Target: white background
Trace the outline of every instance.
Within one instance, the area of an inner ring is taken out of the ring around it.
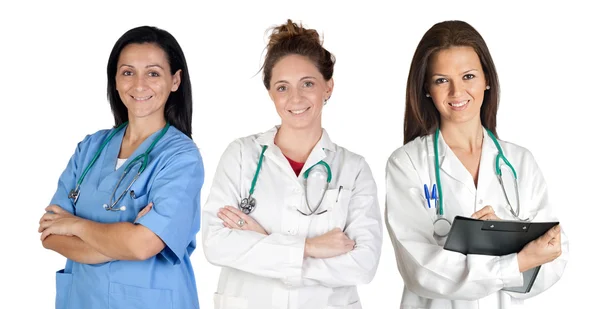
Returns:
[[[0,142],[1,187],[0,260],[3,270],[0,274],[0,308],[54,308],[54,272],[64,267],[65,258],[42,248],[37,231],[38,221],[56,188],[58,178],[79,141],[87,134],[112,126],[112,118],[106,98],[106,63],[113,44],[126,30],[144,24],[159,26],[172,33],[183,47],[190,70],[194,97],[193,137],[200,149],[205,163],[206,179],[202,192],[202,203],[206,200],[218,161],[227,144],[236,138],[267,130],[278,123],[279,119],[258,74],[266,42],[265,29],[291,18],[325,34],[325,47],[337,56],[334,93],[324,112],[324,125],[334,142],[366,157],[378,184],[380,203],[383,212],[385,192],[385,163],[392,151],[402,145],[405,84],[411,59],[420,38],[434,23],[449,19],[465,20],[475,27],[485,38],[498,69],[502,92],[497,129],[501,138],[525,146],[533,152],[546,177],[556,212],[570,240],[571,256],[563,278],[548,291],[526,302],[526,308],[561,308],[591,304],[596,298],[599,271],[596,238],[591,236],[600,204],[598,200],[598,154],[591,149],[597,148],[598,94],[598,50],[593,47],[599,39],[598,11],[577,1],[563,1],[559,4],[519,2],[488,4],[481,1],[427,1],[395,4],[365,1],[354,4],[349,1],[238,1],[189,2],[144,0],[83,2],[37,1],[3,2],[0,6],[0,87],[1,101]],[[358,288],[364,308],[398,308],[403,284],[397,269],[389,236],[385,230],[382,256],[377,274],[372,282]],[[216,288],[219,269],[206,262],[200,243],[192,257],[202,309],[212,308],[212,295]]]

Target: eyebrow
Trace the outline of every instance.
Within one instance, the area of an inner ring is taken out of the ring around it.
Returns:
[[[148,68],[157,67],[163,70],[165,69],[161,66],[157,64],[151,64],[149,65],[148,65],[144,68]],[[122,64],[120,67],[120,68],[125,66],[126,67],[134,68],[134,66],[127,64]]]
[[[462,73],[460,74],[464,74],[474,71],[479,71],[476,69],[470,69],[466,71],[465,71]],[[435,73],[430,76],[446,76],[446,75],[438,73]]]
[[[315,77],[311,76],[307,76],[303,77],[299,80],[302,81],[308,79],[316,79]],[[290,83],[286,80],[280,80],[276,82],[273,84],[284,83]]]

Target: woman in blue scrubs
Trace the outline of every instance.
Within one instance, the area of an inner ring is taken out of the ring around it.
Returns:
[[[205,176],[199,151],[191,137],[192,102],[190,81],[184,54],[174,37],[164,30],[145,26],[127,31],[115,44],[108,60],[108,95],[115,122],[114,129],[99,131],[85,137],[78,145],[66,168],[60,177],[57,190],[40,221],[39,230],[44,247],[56,251],[67,258],[66,267],[56,273],[56,308],[199,308],[195,279],[190,257],[196,246],[195,236],[199,229],[200,213],[200,191]]]

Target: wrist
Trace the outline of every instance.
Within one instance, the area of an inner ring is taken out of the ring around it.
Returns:
[[[312,245],[309,238],[308,237],[305,241],[304,252],[304,258],[311,257],[312,247]]]
[[[87,220],[80,218],[76,218],[72,226],[72,235],[81,238],[81,237],[84,232],[86,226]]]
[[[517,254],[518,265],[519,267],[519,272],[523,273],[532,267],[529,265],[529,261],[526,255],[522,251]]]

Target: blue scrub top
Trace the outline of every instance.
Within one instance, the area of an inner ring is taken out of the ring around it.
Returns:
[[[77,263],[68,259],[65,268],[56,273],[56,308],[120,309],[129,308],[199,308],[195,278],[190,257],[196,246],[196,236],[200,226],[200,192],[204,179],[203,163],[198,149],[192,140],[171,125],[168,130],[150,153],[147,167],[131,188],[133,194],[127,193],[115,207],[126,206],[126,211],[106,211],[103,207],[109,200],[111,194],[129,161],[125,162],[119,169],[115,169],[125,129],[120,130],[106,146],[94,165],[87,174],[80,188],[80,195],[76,206],[68,196],[70,190],[74,189],[78,179],[112,130],[103,130],[87,136],[79,144],[58,182],[58,188],[51,202],[80,217],[102,223],[133,222],[138,214],[149,202],[153,202],[153,209],[136,222],[147,227],[162,239],[166,246],[159,254],[145,261],[114,261],[95,265]],[[135,165],[123,180],[115,193],[117,197],[126,189],[137,172],[139,165]],[[144,153],[160,132],[160,130],[144,140],[129,159]]]

